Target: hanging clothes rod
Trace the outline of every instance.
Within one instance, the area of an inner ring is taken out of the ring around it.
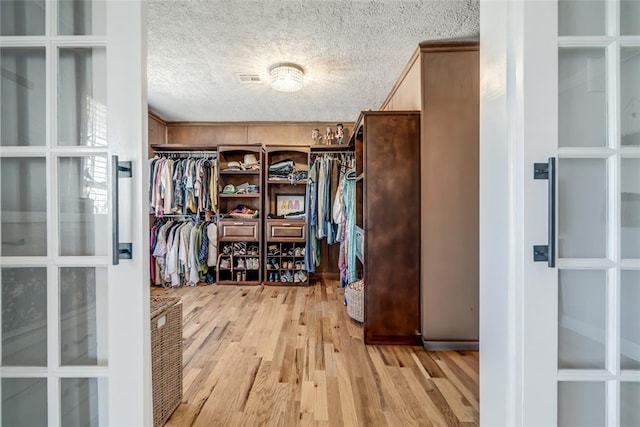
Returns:
[[[327,151],[311,152],[311,155],[315,155],[315,156],[319,155],[328,154],[337,154],[352,155],[356,153],[353,151],[347,151],[341,150],[343,151],[336,150],[334,151]]]
[[[217,152],[197,151],[176,150],[174,151],[156,151],[155,154],[159,156],[168,155],[180,154],[181,155],[185,154],[194,157],[206,157],[217,158],[218,156]]]

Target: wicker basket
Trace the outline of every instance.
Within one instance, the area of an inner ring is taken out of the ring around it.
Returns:
[[[345,289],[345,296],[347,304],[347,312],[351,318],[362,323],[364,319],[364,280],[360,279],[347,285]]]
[[[179,298],[151,298],[151,334],[152,368],[153,412],[153,427],[163,426],[182,400],[182,382],[183,378],[182,365],[182,306],[179,302]]]

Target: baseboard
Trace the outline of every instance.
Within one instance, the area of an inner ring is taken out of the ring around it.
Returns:
[[[337,280],[341,279],[339,273],[327,272],[320,272],[316,273],[312,273],[310,277],[311,279],[320,280]]]
[[[426,340],[422,337],[422,341],[424,349],[428,351],[447,351],[468,350],[472,350],[479,351],[479,341],[440,341]]]

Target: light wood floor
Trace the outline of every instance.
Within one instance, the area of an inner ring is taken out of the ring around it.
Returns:
[[[153,288],[152,295],[182,297],[184,317],[184,400],[168,421],[168,426],[325,426],[430,426],[477,426],[479,421],[478,352],[426,352],[420,347],[392,346],[365,346],[362,341],[362,327],[348,316],[343,303],[343,291],[335,281],[308,287],[250,287],[216,286],[171,289]]]

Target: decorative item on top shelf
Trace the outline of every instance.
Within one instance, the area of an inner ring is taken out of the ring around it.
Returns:
[[[345,148],[349,146],[349,140],[346,136],[346,130],[343,123],[337,123],[335,130],[330,126],[327,126],[324,135],[321,135],[320,130],[317,128],[313,129],[311,138],[312,142],[310,146],[311,150],[329,150]]]

